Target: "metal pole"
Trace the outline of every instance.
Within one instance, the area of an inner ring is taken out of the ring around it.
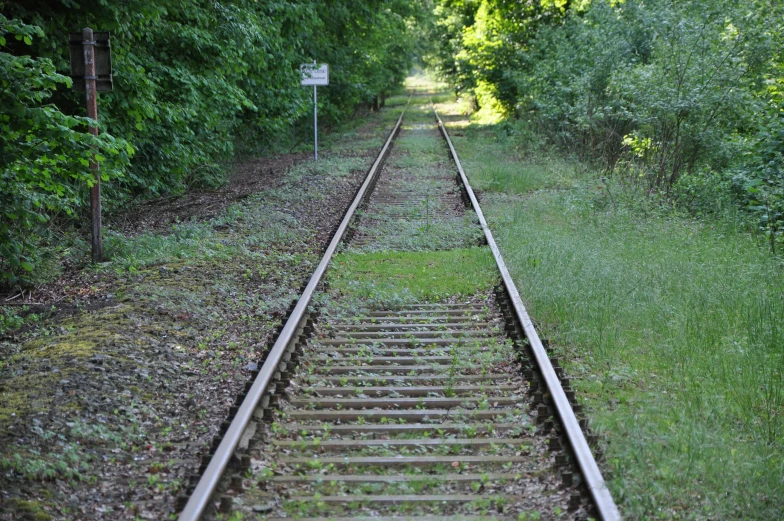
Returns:
[[[314,110],[314,160],[318,160],[318,138],[317,115],[317,86],[314,85],[313,88]]]
[[[98,120],[95,63],[95,42],[92,28],[84,28],[82,33],[85,70],[85,85],[87,112],[87,116],[96,121]],[[102,248],[101,196],[99,165],[95,160],[90,160],[90,167],[94,173],[94,183],[91,189],[90,197],[92,222],[92,262],[99,262],[103,259]],[[98,127],[90,126],[88,130],[93,135],[98,136]]]

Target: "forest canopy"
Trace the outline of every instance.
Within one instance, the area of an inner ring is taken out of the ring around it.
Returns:
[[[224,180],[220,164],[241,150],[262,151],[308,121],[312,91],[299,85],[299,64],[316,60],[330,65],[330,86],[319,95],[321,121],[329,124],[351,115],[353,109],[398,86],[410,71],[417,38],[412,35],[425,12],[421,3],[413,0],[237,1],[204,2],[199,0],[110,2],[89,0],[84,2],[32,0],[0,3],[0,111],[3,123],[0,133],[0,283],[16,283],[36,269],[45,223],[62,216],[86,214],[90,155],[97,149],[104,186],[104,206],[110,212],[138,199],[178,193],[191,186],[216,186]],[[99,95],[100,138],[87,135],[83,92],[70,91],[68,34],[87,27],[111,32],[114,90]]]
[[[322,90],[319,109],[323,123],[335,124],[361,106],[372,106],[402,82],[418,59],[480,109],[504,118],[509,132],[535,133],[616,175],[699,214],[730,205],[753,217],[775,253],[784,229],[784,5],[770,0],[536,0],[287,0],[83,2],[30,0],[0,4],[0,147],[0,284],[23,283],[36,268],[52,220],[86,217],[87,187],[92,182],[88,161],[95,151],[100,162],[107,212],[115,211],[139,200],[180,193],[190,187],[215,187],[224,181],[223,163],[240,153],[256,153],[289,144],[308,124],[311,91],[299,86],[298,64],[315,60],[330,65],[330,87]],[[87,26],[112,32],[114,91],[100,94],[99,137],[87,135],[83,94],[69,89],[67,34]]]

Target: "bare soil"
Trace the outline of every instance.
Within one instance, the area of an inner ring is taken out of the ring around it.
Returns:
[[[152,230],[166,233],[174,223],[195,220],[206,220],[214,217],[224,210],[228,205],[244,199],[251,195],[280,186],[284,173],[297,163],[312,158],[308,153],[295,153],[267,157],[255,158],[234,164],[225,186],[218,190],[194,190],[178,196],[144,202],[132,210],[111,217],[108,224],[114,229],[127,233],[138,233]]]

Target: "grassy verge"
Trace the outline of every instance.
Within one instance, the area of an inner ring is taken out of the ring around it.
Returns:
[[[450,123],[456,146],[467,172],[481,194],[483,208],[527,305],[544,337],[549,337],[569,362],[568,369],[575,377],[581,400],[589,406],[593,427],[604,437],[604,468],[614,495],[626,519],[780,519],[784,517],[784,335],[784,283],[779,262],[759,247],[756,239],[733,225],[733,220],[697,220],[656,204],[628,187],[604,179],[584,165],[538,148],[530,139],[509,133],[509,125],[482,125],[453,117]],[[455,105],[444,104],[445,111],[459,112]]]

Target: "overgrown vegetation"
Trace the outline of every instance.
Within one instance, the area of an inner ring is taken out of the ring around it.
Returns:
[[[96,137],[83,131],[88,118],[68,116],[49,103],[57,87],[71,85],[71,79],[58,73],[51,59],[18,56],[0,51],[0,92],[0,120],[2,127],[0,134],[0,281],[14,282],[21,276],[34,270],[37,260],[34,248],[40,241],[39,225],[58,213],[73,214],[84,198],[82,192],[94,183],[94,176],[89,167],[89,162],[95,152],[103,167],[102,176],[107,181],[120,175],[133,151],[130,145],[107,134]],[[34,38],[42,38],[43,32],[39,27],[8,19],[0,13],[0,47],[7,47],[14,42],[20,45],[31,45]]]
[[[784,284],[778,262],[765,249],[766,241],[752,237],[732,213],[699,219],[598,170],[509,130],[509,125],[453,124],[453,139],[469,176],[481,188],[483,209],[513,275],[541,333],[567,362],[581,400],[589,405],[593,428],[605,437],[604,458],[611,489],[626,519],[780,519],[784,514],[780,500],[784,478],[780,456],[784,442],[784,360],[780,325],[784,319]],[[517,151],[536,145],[538,153],[519,155]]]
[[[455,249],[439,251],[400,252],[390,251],[371,253],[342,253],[334,259],[335,268],[331,281],[332,287],[348,298],[369,300],[369,305],[378,304],[392,305],[416,301],[436,301],[456,295],[467,297],[486,290],[497,282],[497,275],[493,257],[487,248],[477,247],[468,249]]]
[[[106,242],[114,260],[79,274],[86,282],[76,298],[69,295],[55,305],[3,306],[0,318],[0,519],[30,518],[35,506],[42,519],[110,519],[167,518],[190,465],[197,465],[192,448],[210,439],[265,349],[301,284],[306,282],[330,234],[374,158],[373,144],[367,144],[366,135],[383,135],[400,111],[399,107],[364,116],[334,140],[352,149],[351,154],[334,152],[327,144],[320,162],[303,162],[282,173],[278,184],[234,200],[210,218],[149,229],[141,233],[111,233]],[[185,436],[189,441],[187,447],[177,442]],[[97,486],[102,490],[100,499],[94,498]],[[343,203],[326,206],[324,200]]]
[[[87,164],[95,146],[104,182],[104,205],[109,211],[139,199],[181,192],[191,186],[219,186],[224,178],[220,165],[238,151],[258,151],[279,144],[289,145],[295,128],[309,120],[311,90],[299,86],[299,64],[315,60],[330,64],[330,86],[322,89],[319,98],[321,121],[328,124],[347,117],[360,104],[377,104],[407,76],[416,39],[411,36],[424,12],[419,2],[404,0],[357,2],[282,1],[174,2],[42,2],[0,2],[0,129],[0,285],[29,282],[45,249],[46,221],[75,213],[83,220],[91,174]],[[86,135],[83,93],[69,91],[68,34],[86,26],[112,32],[113,92],[100,94],[99,115],[102,133],[99,139]]]
[[[784,32],[781,3],[762,0],[690,0],[676,3],[669,0],[593,0],[577,2],[546,0],[521,4],[505,0],[439,0],[430,62],[458,91],[472,96],[478,107],[527,122],[555,142],[590,159],[619,178],[632,181],[651,194],[661,193],[699,214],[730,204],[739,205],[754,216],[774,252],[782,239],[784,172],[782,157],[782,77]]]
[[[386,162],[381,182],[376,191],[382,200],[389,197],[398,197],[398,204],[375,204],[365,212],[361,212],[359,221],[362,235],[373,238],[360,244],[351,243],[350,248],[369,251],[406,250],[412,251],[466,248],[479,244],[483,236],[475,215],[469,212],[464,213],[459,190],[452,165],[448,161],[445,145],[438,134],[428,96],[420,94],[412,97],[401,133],[395,142],[394,150]],[[405,84],[410,89],[417,89],[416,80],[412,79]]]
[[[266,0],[118,2],[0,2],[0,287],[21,286],[40,280],[49,251],[71,247],[51,230],[85,220],[91,157],[100,162],[106,209],[111,213],[138,201],[199,187],[219,187],[225,180],[221,164],[239,154],[296,149],[310,117],[310,90],[299,87],[298,65],[313,60],[330,64],[330,87],[320,91],[320,118],[329,125],[349,116],[359,106],[378,106],[404,78],[420,45],[427,44],[427,61],[462,98],[446,107],[458,151],[537,324],[560,352],[598,433],[605,435],[604,460],[615,496],[628,519],[781,519],[784,476],[780,457],[784,440],[784,289],[780,260],[784,227],[784,6],[769,0],[537,0],[370,0]],[[39,352],[79,363],[107,340],[102,328],[120,328],[129,338],[139,326],[124,306],[140,307],[136,314],[155,322],[152,305],[173,332],[176,319],[209,322],[212,331],[189,349],[203,356],[206,375],[216,351],[238,349],[215,324],[221,321],[259,342],[290,300],[295,282],[313,260],[312,237],[288,211],[305,200],[319,206],[324,196],[320,183],[305,195],[294,186],[307,177],[346,177],[364,163],[348,154],[289,170],[288,185],[253,196],[200,223],[179,223],[166,233],[106,234],[111,270],[129,286],[147,279],[106,312],[82,316],[71,331],[38,330],[49,341],[31,340],[28,353],[0,362],[0,370],[17,375],[6,383],[0,420],[56,408],[31,398],[22,387],[54,380],[8,366]],[[471,247],[481,235],[470,218],[431,220],[437,205],[431,194],[449,187],[442,175],[450,166],[437,140],[402,136],[388,166],[419,176],[408,185],[426,194],[421,206],[390,210],[368,226],[377,241],[337,255],[332,289],[370,306],[452,298],[485,291],[498,277],[487,248]],[[67,34],[85,26],[112,31],[114,92],[100,94],[100,136],[87,135],[82,94],[69,90]],[[78,479],[82,470],[68,454],[75,445],[58,444],[59,461],[47,450],[0,458],[0,466],[9,480]],[[0,334],[34,324],[40,317],[23,307],[0,311]],[[383,138],[374,134],[332,149],[378,147]],[[410,121],[420,130],[433,123],[414,107]],[[469,104],[475,109],[474,124],[454,121]],[[160,329],[144,340],[158,349],[181,349],[177,344],[158,346]],[[223,368],[238,367],[244,359],[224,359]],[[221,385],[230,378],[216,370],[210,373]],[[15,505],[35,514],[35,502]],[[760,234],[747,234],[749,221]]]

